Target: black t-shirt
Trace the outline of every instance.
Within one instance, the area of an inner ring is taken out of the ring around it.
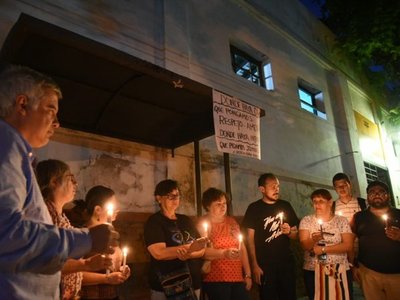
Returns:
[[[176,246],[187,244],[200,237],[200,236],[195,226],[190,218],[184,215],[177,214],[177,220],[172,220],[166,217],[160,212],[159,212],[152,215],[147,221],[144,228],[144,236],[146,247],[156,243],[161,243],[165,242],[167,247]],[[156,272],[158,272],[164,275],[182,269],[184,269],[186,264],[188,265],[192,278],[194,290],[200,288],[201,282],[201,270],[202,259],[191,259],[186,261],[182,261],[178,259],[168,260],[156,260],[151,255],[151,262],[149,278],[150,286],[152,290],[163,291]]]
[[[392,240],[385,235],[385,222],[382,218],[377,216],[370,212],[370,208],[359,212],[354,215],[354,232],[359,239],[359,246],[358,261],[368,268],[380,273],[393,274],[400,274],[400,242]],[[398,209],[391,208],[388,214],[388,225],[399,227],[400,217],[400,210]]]
[[[246,211],[242,224],[243,227],[250,228],[255,230],[254,239],[257,261],[260,266],[262,266],[288,260],[291,255],[290,244],[290,240],[288,236],[283,234],[280,229],[280,219],[279,215],[282,211],[283,215],[283,223],[288,223],[291,227],[298,226],[299,220],[290,203],[284,200],[279,200],[272,204],[268,204],[261,199],[250,204]]]

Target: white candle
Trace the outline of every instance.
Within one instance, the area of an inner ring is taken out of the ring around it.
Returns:
[[[111,224],[112,223],[112,219],[114,214],[114,207],[112,203],[108,203],[106,207],[107,211],[107,222]]]
[[[321,236],[323,233],[323,226],[322,228],[323,221],[320,219],[318,219],[318,223],[320,226]]]
[[[204,222],[203,225],[205,237],[209,238],[208,237],[208,223],[206,222]]]
[[[239,234],[238,238],[239,244],[238,248],[239,252],[241,249],[241,245],[243,241],[243,237],[242,234]]]
[[[389,227],[388,226],[388,215],[387,214],[383,214],[382,217],[382,218],[385,222],[385,228]]]
[[[123,263],[122,267],[125,268],[126,264],[128,249],[129,248],[125,247],[122,249],[123,255]]]

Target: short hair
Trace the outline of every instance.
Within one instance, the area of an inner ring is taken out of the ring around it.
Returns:
[[[30,100],[28,104],[32,109],[36,109],[40,102],[41,98],[44,94],[46,89],[51,89],[56,93],[59,99],[63,98],[60,88],[50,77],[24,66],[10,65],[4,69],[0,74],[0,118],[6,118],[11,114],[14,107],[16,98],[20,95],[26,95]]]
[[[345,180],[346,182],[351,183],[349,178],[347,174],[343,173],[338,173],[334,175],[332,179],[332,183],[334,186],[335,182],[336,181],[341,180]]]
[[[328,190],[324,189],[318,189],[314,191],[313,191],[310,197],[312,201],[315,197],[321,197],[327,200],[331,200],[332,199],[332,195],[331,194]]]
[[[87,193],[85,197],[85,202],[86,210],[88,215],[91,216],[93,215],[94,209],[97,205],[103,207],[108,199],[116,194],[115,193],[111,188],[106,187],[102,185],[98,185],[93,187],[87,192]]]
[[[69,166],[64,162],[60,160],[49,159],[47,160],[40,161],[37,165],[35,170],[38,183],[40,189],[43,197],[45,201],[53,201],[52,197],[54,192],[54,188],[50,186],[51,181],[55,178],[61,178],[66,172],[70,170]]]
[[[169,179],[167,179],[158,183],[155,188],[154,195],[155,196],[164,196],[176,189],[178,189],[179,190],[177,181]]]
[[[221,197],[225,197],[227,204],[230,200],[229,197],[227,193],[221,190],[212,187],[203,192],[202,199],[202,205],[205,210],[208,211],[208,207],[210,206],[212,202],[218,201]]]
[[[370,182],[367,187],[366,192],[367,192],[367,194],[370,189],[371,188],[375,186],[379,186],[383,188],[387,194],[388,192],[389,194],[389,186],[385,183],[381,181],[377,180]]]
[[[258,186],[261,187],[259,186],[264,186],[266,181],[269,179],[273,179],[274,180],[278,178],[272,173],[265,173],[261,175],[260,176],[258,180]]]

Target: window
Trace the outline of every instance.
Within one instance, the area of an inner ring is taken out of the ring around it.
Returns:
[[[274,88],[271,63],[267,62],[263,64],[262,62],[252,57],[246,53],[231,45],[231,59],[233,70],[237,75],[242,77],[250,81],[259,86],[264,87],[268,90],[273,90]]]
[[[300,102],[301,108],[321,118],[326,120],[327,118],[325,111],[325,106],[323,100],[323,93],[320,91],[314,88],[309,84],[299,79],[298,87],[298,91]]]

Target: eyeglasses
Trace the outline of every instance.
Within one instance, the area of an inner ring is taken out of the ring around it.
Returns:
[[[387,195],[387,192],[383,190],[379,190],[377,191],[368,191],[367,194],[369,196],[375,196],[375,195],[379,196],[383,196]]]
[[[169,200],[177,200],[181,198],[180,194],[168,194],[163,196],[165,197]]]

